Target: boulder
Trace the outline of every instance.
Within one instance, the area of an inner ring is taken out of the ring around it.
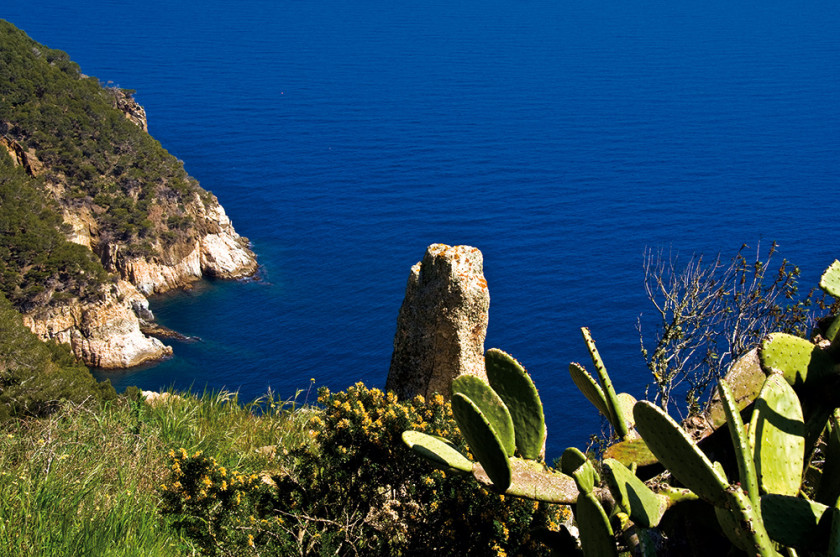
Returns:
[[[484,364],[484,342],[488,323],[489,293],[486,280],[483,275],[483,258],[481,252],[475,247],[434,244],[429,246],[422,261],[411,268],[404,300],[399,313],[392,357],[386,388],[404,400],[419,394],[428,397],[438,392],[449,400],[451,379],[463,374],[475,375],[486,380]]]

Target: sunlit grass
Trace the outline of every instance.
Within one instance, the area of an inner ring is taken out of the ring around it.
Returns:
[[[159,488],[168,475],[170,448],[213,452],[226,466],[243,466],[257,470],[271,466],[271,446],[308,439],[307,420],[313,410],[280,400],[270,393],[253,403],[241,404],[236,393],[225,391],[195,395],[174,393],[165,401],[152,405],[123,398],[95,411],[80,405],[65,404],[51,418],[10,421],[0,425],[0,556],[69,555],[194,555],[192,545],[169,527],[158,511],[160,501]]]

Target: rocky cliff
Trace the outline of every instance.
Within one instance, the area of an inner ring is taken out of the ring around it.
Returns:
[[[201,188],[185,171],[182,164],[149,135],[146,112],[133,98],[133,91],[102,86],[98,79],[84,75],[66,53],[38,44],[8,22],[0,20],[0,51],[10,54],[0,68],[0,169],[0,193],[6,198],[6,222],[37,223],[39,227],[0,226],[0,287],[38,337],[66,342],[87,365],[109,368],[127,367],[168,355],[172,350],[141,332],[141,320],[153,320],[146,296],[185,286],[204,277],[229,279],[253,275],[258,264],[246,238],[240,237],[216,197]],[[67,241],[86,247],[91,252],[67,247]],[[42,217],[45,213],[60,214],[61,218]],[[34,200],[31,207],[22,199]]]
[[[124,281],[120,281],[107,291],[103,299],[95,301],[85,301],[40,309],[24,315],[24,323],[42,340],[55,340],[69,345],[76,356],[90,366],[105,368],[125,368],[135,366],[147,361],[159,359],[172,354],[172,349],[155,338],[146,336],[141,332],[138,312],[148,308],[148,300],[139,293],[133,285]]]
[[[105,368],[127,368],[171,355],[173,350],[156,338],[145,335],[141,330],[141,321],[154,320],[145,296],[183,287],[204,277],[235,279],[253,275],[258,267],[255,255],[250,249],[247,240],[238,234],[215,195],[194,193],[185,205],[186,212],[195,224],[196,234],[167,246],[155,246],[164,253],[164,257],[131,255],[130,244],[102,240],[96,217],[89,206],[63,203],[60,196],[66,189],[64,184],[53,182],[50,190],[59,195],[58,200],[62,206],[62,217],[69,229],[68,240],[87,247],[99,256],[105,269],[118,275],[120,279],[116,285],[104,289],[102,299],[47,306],[24,313],[24,323],[43,340],[52,339],[69,345],[76,356],[90,366]],[[15,142],[4,137],[4,145],[9,152],[15,154],[13,161],[34,177],[44,168],[33,150],[25,151]]]
[[[199,224],[196,228],[202,232],[167,247],[160,248],[163,253],[161,257],[138,256],[130,253],[124,244],[108,242],[93,247],[100,256],[106,269],[119,275],[136,286],[139,291],[147,295],[183,287],[203,277],[226,279],[244,278],[253,275],[257,269],[256,259],[246,239],[237,234],[223,208],[212,195],[207,202],[197,193],[187,207],[191,218]]]

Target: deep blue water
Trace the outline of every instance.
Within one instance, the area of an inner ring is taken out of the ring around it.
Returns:
[[[104,0],[77,2],[5,0],[0,14],[38,41],[69,52],[85,73],[137,92],[148,113],[151,133],[221,200],[239,232],[250,238],[262,264],[262,282],[205,283],[194,291],[152,300],[160,322],[204,340],[194,344],[175,343],[175,358],[140,370],[106,374],[119,387],[238,388],[246,399],[271,389],[288,398],[311,381],[339,390],[355,382],[384,386],[398,313],[409,270],[430,243],[469,244],[482,249],[492,299],[487,347],[501,347],[516,356],[530,370],[547,404],[550,454],[572,444],[582,447],[600,425],[595,413],[567,378],[568,362],[588,359],[577,328],[589,325],[618,388],[640,396],[648,379],[638,348],[637,317],[651,313],[642,288],[642,255],[646,247],[731,256],[743,244],[779,242],[782,256],[800,265],[806,286],[840,253],[835,237],[840,153],[840,9],[834,1],[617,1],[488,0],[480,2],[332,0],[148,1],[130,4]]]

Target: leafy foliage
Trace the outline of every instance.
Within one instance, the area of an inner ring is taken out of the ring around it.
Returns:
[[[27,176],[21,169],[13,166],[10,157],[4,152],[0,152],[0,290],[20,309],[25,311],[34,306],[69,298],[90,298],[98,295],[100,285],[107,280],[107,274],[101,264],[89,250],[82,246],[69,242],[61,232],[63,225],[58,209],[37,186],[36,181]]]
[[[43,175],[46,181],[64,189],[60,202],[69,206],[88,208],[97,219],[99,244],[114,242],[122,244],[130,255],[135,245],[149,251],[143,239],[158,239],[156,254],[163,255],[160,250],[180,239],[192,239],[196,232],[193,227],[184,227],[187,217],[185,206],[199,196],[209,196],[185,171],[181,162],[166,151],[157,141],[126,118],[118,107],[133,91],[102,87],[97,78],[85,76],[67,54],[38,44],[8,22],[0,20],[0,134],[16,142],[27,152],[34,152],[46,170]],[[170,228],[169,219],[173,217],[175,226]]]
[[[260,477],[219,468],[211,457],[179,451],[173,454],[173,473],[164,490],[164,509],[208,555],[229,552],[281,555],[358,554],[370,555],[429,554],[453,555],[476,554],[541,554],[542,548],[528,533],[532,527],[556,528],[565,516],[563,507],[507,497],[486,490],[462,475],[433,469],[398,441],[403,430],[410,428],[455,438],[464,447],[448,405],[441,397],[398,402],[395,396],[357,384],[341,393],[320,390],[319,399],[325,410],[310,413],[310,439],[277,447],[277,470],[267,471]],[[480,515],[489,527],[475,528],[473,518]],[[231,483],[233,476],[245,479]]]

